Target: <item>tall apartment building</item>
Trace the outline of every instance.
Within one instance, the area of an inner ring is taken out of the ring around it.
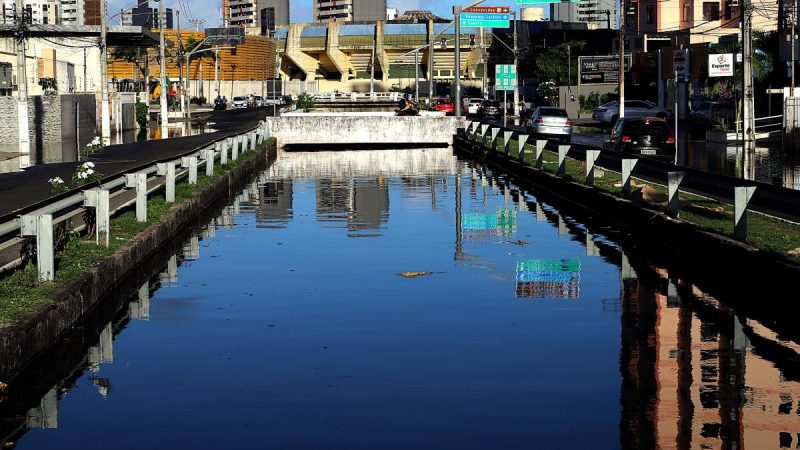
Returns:
[[[88,25],[100,25],[100,0],[59,0],[59,10],[58,14],[60,24],[65,25],[83,26]]]
[[[320,22],[342,21],[346,22],[355,21],[359,22],[364,21],[373,21],[386,20],[387,16],[387,4],[386,0],[313,0],[313,22]]]
[[[234,27],[242,27],[248,29],[249,34],[269,35],[279,25],[288,25],[290,16],[289,0],[227,0],[228,8],[227,18],[229,26]]]
[[[616,4],[616,0],[581,0],[577,2],[561,0],[561,2],[552,4],[550,18],[551,21],[571,22],[584,22],[588,23],[590,28],[611,29],[617,28],[618,9]]]
[[[741,11],[738,0],[632,0],[626,19],[626,29],[640,33],[678,33],[687,35],[691,43],[717,42],[722,35],[740,34]],[[756,12],[753,16],[753,29],[759,31],[774,31],[778,23],[770,13],[762,13],[766,11],[770,12],[776,8],[774,0],[752,0],[752,6]]]
[[[122,15],[122,24],[132,26],[142,26],[151,29],[160,29],[159,8],[151,8],[146,2],[133,8],[123,10]],[[173,29],[173,8],[165,8],[165,29]]]
[[[26,16],[30,24],[58,24],[58,14],[59,2],[55,0],[30,0],[25,2]],[[16,10],[16,3],[12,0],[2,3],[2,18],[0,18],[0,24],[13,24]]]

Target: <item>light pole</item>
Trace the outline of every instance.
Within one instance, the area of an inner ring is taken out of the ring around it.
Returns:
[[[110,144],[110,133],[111,129],[110,120],[110,114],[107,67],[107,31],[105,13],[105,1],[100,1],[101,41],[100,47],[101,53],[101,134],[102,142],[104,146]]]
[[[519,65],[518,52],[518,29],[516,16],[516,12],[512,12],[512,20],[514,21],[513,38],[514,69],[516,74],[516,79],[519,80],[519,70],[518,63]],[[519,85],[518,80],[515,87],[514,85],[514,107],[515,115],[519,116],[520,111],[519,106]]]
[[[453,9],[455,28],[455,65],[454,69],[455,83],[455,115],[458,119],[462,116],[461,99],[461,64],[460,59],[461,37],[461,21],[460,17],[462,10],[469,9],[486,1],[487,0],[475,0],[472,3],[465,7],[461,6],[454,6]]]
[[[161,124],[162,138],[167,138],[168,114],[167,98],[166,73],[165,44],[164,27],[165,23],[164,10],[164,0],[157,0],[159,4],[159,18],[158,22],[159,26],[159,47],[160,65],[160,108]]]

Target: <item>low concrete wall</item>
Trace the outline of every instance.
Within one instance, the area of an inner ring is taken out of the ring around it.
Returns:
[[[398,117],[391,113],[376,113],[372,114],[356,113],[306,113],[285,114],[277,118],[267,117],[272,135],[277,138],[279,147],[298,144],[305,145],[366,145],[417,144],[452,145],[459,123],[463,123],[463,118],[435,116],[407,117]]]
[[[190,199],[173,207],[165,217],[151,225],[111,256],[103,259],[97,265],[51,294],[48,302],[0,329],[0,380],[5,381],[12,379],[30,364],[35,357],[54,344],[57,339],[81,321],[85,315],[93,310],[101,299],[119,285],[126,277],[137,269],[210,208],[217,204],[222,199],[230,198],[231,194],[242,187],[261,171],[265,170],[276,155],[274,140],[270,142],[265,152],[260,152],[238,166],[233,170],[219,177],[210,185],[200,190]]]

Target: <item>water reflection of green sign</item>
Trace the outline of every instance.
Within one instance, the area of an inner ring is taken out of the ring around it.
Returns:
[[[578,299],[580,294],[580,273],[581,267],[578,259],[545,259],[539,260],[518,261],[516,267],[516,298],[567,299]]]
[[[499,208],[495,214],[476,213],[468,214],[464,214],[462,218],[462,230],[471,234],[475,234],[479,235],[484,234],[488,231],[491,235],[500,236],[510,236],[516,230],[517,216],[517,210],[509,208]]]

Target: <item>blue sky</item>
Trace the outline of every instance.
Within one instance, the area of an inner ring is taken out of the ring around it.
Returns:
[[[206,19],[205,27],[217,26],[219,22],[221,0],[166,0],[165,5],[181,11],[182,28],[187,18]],[[454,0],[388,0],[388,6],[402,11],[417,9],[431,10],[436,14],[443,17],[451,16],[452,5],[469,3],[469,0],[458,1]],[[311,12],[312,0],[290,0],[291,18],[292,23],[306,23],[311,21]],[[142,0],[108,0],[109,12],[131,7]],[[517,2],[513,0],[497,1],[487,0],[486,5],[496,6],[505,5],[511,6]],[[155,7],[158,3],[150,3]]]

